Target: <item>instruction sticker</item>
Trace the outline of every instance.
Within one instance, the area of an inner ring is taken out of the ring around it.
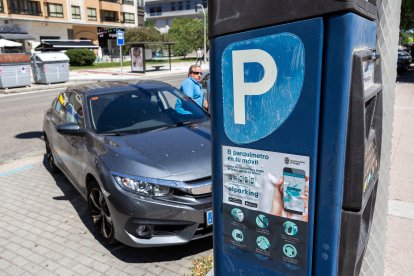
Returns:
[[[291,273],[294,269],[296,275],[300,275],[306,270],[307,254],[307,249],[309,186],[309,157],[276,152],[265,151],[243,148],[223,146],[223,216],[224,238],[230,250],[242,250],[253,253],[263,264],[274,268],[275,260],[281,267],[276,268]]]

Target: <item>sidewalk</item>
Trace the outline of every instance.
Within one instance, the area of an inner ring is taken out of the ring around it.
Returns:
[[[151,70],[153,69],[151,65],[147,66],[147,73],[137,73],[131,72],[131,66],[126,66],[122,67],[122,73],[120,67],[78,70],[69,71],[69,81],[65,83],[45,84],[35,84],[32,77],[32,83],[30,87],[20,87],[16,88],[0,89],[0,94],[18,93],[53,89],[56,88],[63,88],[72,85],[96,81],[123,81],[145,79],[156,79],[156,77],[177,75],[186,76],[188,69],[195,61],[191,61],[187,62],[175,62],[171,64],[171,70],[169,70],[169,63],[162,63],[163,67],[159,70]],[[203,70],[209,70],[209,63],[201,65]]]
[[[388,207],[387,238],[385,257],[385,275],[413,275],[414,271],[414,262],[412,261],[414,256],[414,149],[414,70],[413,69],[400,78],[395,90],[394,118],[391,159],[391,166]]]

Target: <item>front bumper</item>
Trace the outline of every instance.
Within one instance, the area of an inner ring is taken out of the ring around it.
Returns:
[[[206,212],[212,209],[212,195],[196,196],[181,194],[166,198],[155,198],[140,196],[122,189],[113,180],[111,184],[112,189],[106,193],[108,206],[112,217],[115,229],[115,238],[119,241],[129,246],[136,247],[150,247],[183,244],[196,239],[207,237],[212,235],[212,226],[208,226],[206,222]]]

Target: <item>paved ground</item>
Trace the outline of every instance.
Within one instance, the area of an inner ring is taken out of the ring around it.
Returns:
[[[395,92],[394,118],[393,129],[391,164],[391,178],[389,192],[389,205],[387,229],[387,238],[385,262],[385,275],[414,275],[414,264],[413,260],[414,252],[414,162],[414,72],[413,65],[410,71],[400,77]]]
[[[189,275],[193,266],[193,260],[206,255],[212,255],[212,238],[200,240],[186,245],[151,249],[139,249],[131,248],[121,245],[107,247],[97,239],[97,234],[88,215],[87,205],[78,193],[68,182],[62,174],[53,175],[47,170],[42,156],[37,156],[0,167],[0,274],[5,275],[48,275],[52,274],[67,275]]]

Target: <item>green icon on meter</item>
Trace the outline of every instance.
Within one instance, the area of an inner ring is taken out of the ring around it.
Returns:
[[[283,247],[283,252],[286,256],[290,258],[294,258],[297,254],[297,249],[291,244],[285,244]]]
[[[263,236],[259,236],[256,240],[257,246],[263,250],[265,250],[269,248],[270,247],[270,243],[268,239],[267,238]]]
[[[269,224],[269,219],[265,216],[262,214],[261,214],[256,217],[256,223],[258,227],[263,228],[267,228]]]
[[[290,221],[286,221],[283,225],[284,232],[288,235],[293,236],[298,232],[298,228],[296,224],[295,223]]]
[[[244,215],[241,209],[237,208],[234,208],[231,210],[231,214],[234,220],[238,222],[242,222],[244,218]]]
[[[234,240],[238,242],[242,242],[244,240],[244,236],[242,231],[238,229],[234,229],[232,232],[232,236]]]

